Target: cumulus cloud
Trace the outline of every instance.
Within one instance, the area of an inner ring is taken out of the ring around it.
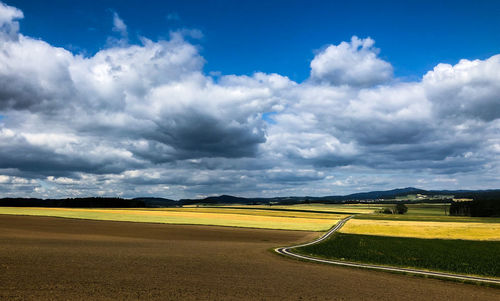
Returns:
[[[16,20],[24,18],[23,12],[15,7],[9,6],[5,4],[0,2],[0,33],[4,39],[16,39],[19,29],[19,24]]]
[[[429,98],[435,105],[440,114],[450,117],[465,119],[471,118],[471,117],[486,121],[490,121],[500,118],[500,55],[495,55],[486,60],[478,60],[470,61],[464,59],[454,66],[447,64],[440,64],[426,74],[422,80]]]
[[[0,55],[0,108],[5,114],[1,168],[16,168],[23,171],[44,174],[81,172],[92,173],[111,173],[120,172],[139,164],[143,166],[186,159],[205,157],[256,157],[258,144],[265,142],[265,125],[260,112],[269,110],[281,100],[273,96],[273,90],[283,88],[291,83],[286,77],[258,73],[251,77],[224,76],[217,83],[201,72],[204,62],[196,47],[183,40],[182,36],[174,35],[171,40],[153,41],[143,38],[142,45],[120,45],[103,50],[88,58],[73,54],[63,49],[21,35],[18,41],[6,40],[1,46],[3,51]],[[115,20],[115,26],[124,29],[120,22]]]
[[[365,86],[371,86],[387,82],[392,79],[393,69],[391,64],[377,57],[378,53],[378,49],[373,46],[375,41],[370,38],[360,39],[354,35],[350,42],[342,42],[338,45],[330,45],[316,55],[311,63],[311,79],[317,82],[335,85],[348,85],[364,87]]]
[[[21,35],[18,40],[13,41],[4,39],[0,45],[0,109],[9,109],[39,111],[44,111],[58,108],[60,104],[56,103],[63,98],[71,98],[73,95],[73,84],[70,78],[68,67],[73,55],[69,52],[63,49],[54,47],[42,41],[32,39]]]
[[[419,81],[409,82],[393,79],[392,66],[380,58],[371,38],[352,37],[351,41],[328,46],[318,53],[311,62],[311,77],[300,84],[280,74],[226,75],[209,76],[203,70],[205,62],[197,47],[184,39],[185,32],[173,32],[167,40],[154,41],[143,37],[140,44],[113,43],[88,58],[19,33],[17,20],[23,17],[21,10],[1,4],[0,11],[0,123],[0,190],[4,195],[49,196],[117,195],[124,196],[154,195],[176,198],[223,193],[258,196],[289,195],[326,195],[375,188],[379,189],[422,184],[432,187],[432,179],[454,179],[440,184],[456,189],[461,184],[481,188],[498,183],[500,167],[500,65],[500,56],[474,61],[463,60],[454,65],[439,64]],[[128,28],[116,12],[113,16],[113,29],[126,39]]]

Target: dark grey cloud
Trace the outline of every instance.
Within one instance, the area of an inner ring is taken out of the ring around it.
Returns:
[[[152,138],[166,145],[173,147],[176,151],[176,159],[182,159],[206,157],[225,157],[230,158],[255,156],[258,144],[265,142],[265,135],[262,121],[255,124],[241,124],[234,120],[219,120],[215,117],[206,115],[193,110],[185,113],[185,116],[173,116],[167,120],[163,120],[158,123],[158,129]]]
[[[104,154],[89,154],[85,152],[75,152],[61,153],[44,146],[30,144],[26,139],[19,138],[17,139],[2,139],[0,151],[0,169],[16,169],[29,175],[34,174],[41,176],[70,176],[77,172],[100,174],[119,173],[131,168],[138,167],[139,163],[125,158],[121,158]]]
[[[0,110],[6,110],[10,109],[19,110],[28,109],[36,105],[41,101],[49,97],[45,96],[39,91],[41,87],[35,87],[27,83],[21,81],[15,76],[3,75],[5,76],[0,76]]]

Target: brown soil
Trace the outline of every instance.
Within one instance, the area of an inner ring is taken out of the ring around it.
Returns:
[[[270,248],[312,239],[319,234],[307,232],[233,228],[78,220],[43,217],[33,217],[0,215],[0,300],[155,300],[246,300],[479,300],[500,300],[500,290],[481,286],[381,272],[331,266],[297,261],[279,256],[269,251]]]

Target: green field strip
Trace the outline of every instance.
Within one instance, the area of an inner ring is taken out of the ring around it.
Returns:
[[[353,234],[335,233],[328,239],[320,243],[293,249],[297,253],[321,258],[364,263],[384,265],[406,268],[414,268],[471,275],[494,277],[500,277],[500,241],[483,241],[459,240],[404,238]]]

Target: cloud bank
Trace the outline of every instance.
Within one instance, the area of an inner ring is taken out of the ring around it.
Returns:
[[[374,39],[353,37],[351,41],[325,47],[317,53],[311,63],[310,78],[299,84],[280,74],[226,75],[213,77],[203,71],[204,61],[197,46],[184,39],[182,32],[172,32],[169,39],[155,41],[142,37],[140,45],[128,45],[127,24],[114,12],[113,29],[121,36],[95,55],[86,57],[19,33],[19,20],[24,16],[20,10],[0,3],[0,195],[8,196],[62,197],[87,195],[116,195],[128,197],[150,195],[177,198],[226,193],[250,196],[297,195],[325,195],[412,185],[428,188],[479,188],[496,187],[500,179],[500,54],[485,60],[461,60],[456,65],[439,64],[419,81],[406,82],[394,77],[392,64],[380,58]]]

